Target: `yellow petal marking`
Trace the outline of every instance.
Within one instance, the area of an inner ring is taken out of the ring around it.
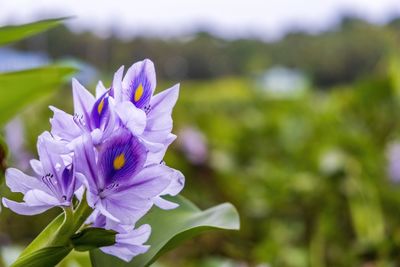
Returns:
[[[98,114],[102,114],[101,113],[104,107],[104,98],[102,98],[102,99],[98,105],[97,109],[98,113]]]
[[[125,157],[123,153],[121,154],[116,157],[115,158],[113,162],[113,166],[115,170],[120,170],[125,164]]]
[[[135,91],[134,98],[135,102],[138,102],[141,98],[143,95],[144,89],[141,83],[140,83],[138,87],[137,87]]]

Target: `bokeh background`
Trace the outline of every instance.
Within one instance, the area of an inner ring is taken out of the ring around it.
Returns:
[[[345,266],[400,266],[400,2],[396,0],[346,0],[216,1],[122,1],[6,1],[0,0],[0,24],[9,25],[62,16],[73,16],[62,26],[0,49],[0,72],[15,71],[57,62],[70,64],[80,69],[75,76],[93,92],[99,78],[108,86],[113,74],[121,65],[129,66],[136,61],[149,58],[155,62],[158,80],[157,90],[161,91],[179,82],[181,86],[180,97],[174,111],[174,132],[179,136],[166,155],[166,163],[184,172],[186,184],[183,194],[203,209],[228,200],[236,206],[241,216],[241,230],[237,232],[210,232],[197,237],[161,258],[155,266],[263,266],[306,267]],[[72,112],[71,86],[68,82],[49,96],[33,102],[2,130],[10,150],[7,166],[15,166],[29,172],[28,160],[35,156],[37,134],[49,129],[50,104]],[[15,244],[23,246],[33,239],[59,211],[52,210],[40,216],[24,217],[3,209],[0,218],[0,244],[3,257],[12,257]],[[77,260],[65,266],[80,266]],[[3,184],[0,192],[8,194]]]

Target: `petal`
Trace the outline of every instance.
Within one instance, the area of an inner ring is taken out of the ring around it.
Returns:
[[[150,236],[151,232],[151,226],[147,224],[143,224],[145,225],[141,225],[139,228],[123,233],[121,233],[117,234],[116,239],[117,242],[127,244],[142,244],[148,240]]]
[[[46,131],[46,132],[42,133],[38,138],[37,147],[39,158],[42,164],[45,173],[50,173],[58,177],[61,177],[61,174],[65,167],[64,162],[60,155],[54,152],[54,150],[63,150],[64,145],[61,143],[54,140],[50,133]],[[53,149],[49,149],[50,146]]]
[[[69,114],[63,111],[52,106],[48,107],[52,110],[54,114],[50,121],[52,127],[51,132],[52,134],[68,141],[70,141],[77,137],[81,135],[81,130],[75,122],[72,115]]]
[[[176,139],[176,135],[172,134],[168,134],[167,137],[161,137],[161,136],[156,140],[161,142],[163,143],[156,143],[146,142],[147,144],[149,143],[154,144],[158,144],[159,149],[155,151],[151,151],[154,153],[149,153],[146,161],[146,165],[157,164],[161,163],[162,162],[165,155],[167,149],[170,144]],[[146,131],[144,135],[143,133],[143,140],[146,140],[147,136],[147,132]]]
[[[123,125],[131,131],[133,135],[138,135],[142,134],[145,128],[146,124],[146,115],[144,111],[135,107],[133,103],[128,101],[124,101],[116,106],[115,110]]]
[[[69,141],[57,139],[52,136],[49,132],[45,131],[38,138],[38,140],[37,147],[45,145],[47,152],[45,153],[62,154],[67,154],[71,152],[70,148],[69,147]]]
[[[34,189],[27,192],[24,197],[24,201],[29,205],[32,206],[44,206],[46,205],[54,207],[55,206],[59,206],[66,203],[61,203],[58,199],[48,193],[45,192],[37,189]]]
[[[179,94],[179,84],[173,87],[162,92],[154,96],[151,101],[151,109],[147,115],[147,121],[146,128],[143,134],[143,138],[150,142],[161,143],[167,146],[173,141],[172,139],[171,133],[173,125],[173,121],[171,115],[173,107],[175,104]]]
[[[79,173],[75,173],[76,179],[83,184],[82,188],[86,187],[87,188],[86,195],[87,202],[90,207],[95,208],[95,204],[96,204],[99,198],[97,190],[98,189],[94,186],[90,186],[88,180],[83,174]],[[83,197],[83,191],[81,197],[79,197],[79,195],[81,192],[79,188],[76,192],[76,194],[78,194],[77,198],[79,199]]]
[[[168,169],[165,172],[169,174],[166,174],[170,182],[168,186],[165,189],[160,195],[169,195],[174,196],[180,193],[184,186],[185,182],[185,178],[181,172],[172,168],[166,166],[164,167]]]
[[[107,200],[101,200],[97,202],[95,206],[96,210],[98,210],[100,213],[101,214],[110,219],[116,222],[121,222],[119,218],[116,217],[108,211],[109,208],[113,209],[113,205],[110,205]],[[103,203],[104,201],[104,205]]]
[[[122,99],[130,101],[138,108],[143,108],[148,105],[155,89],[156,85],[156,77],[155,70],[153,62],[148,59],[146,59],[132,65],[128,70],[123,80],[122,85],[123,90]]]
[[[151,109],[148,115],[150,120],[151,119],[155,119],[164,114],[171,115],[173,107],[174,107],[177,101],[179,94],[179,90],[180,84],[176,84],[176,85],[157,94],[151,99]]]
[[[75,144],[74,150],[74,163],[75,173],[82,183],[86,185],[91,192],[96,192],[99,187],[103,185],[97,176],[98,176],[97,165],[96,165],[94,149],[93,143],[90,135],[86,134]]]
[[[132,178],[130,184],[124,187],[120,187],[119,190],[126,190],[130,195],[134,195],[139,198],[148,199],[155,197],[166,190],[166,188],[170,185],[171,181],[170,177],[171,175],[171,169],[165,166],[166,165],[156,164],[145,168]],[[118,194],[117,192],[116,196],[117,198]],[[125,192],[122,194],[126,194]]]
[[[98,161],[100,170],[106,186],[115,183],[122,185],[137,173],[143,166],[146,160],[146,156],[147,152],[144,146],[140,143],[138,139],[129,132],[125,130],[120,130],[106,141],[100,148]]]
[[[103,247],[100,248],[103,252],[117,257],[127,262],[129,262],[136,256],[147,252],[150,247],[151,246],[145,245],[119,245],[117,244],[113,246]]]
[[[108,97],[109,103],[110,101],[109,106],[108,113],[104,122],[101,126],[103,134],[102,132],[102,134],[101,141],[105,140],[113,134],[117,125],[119,126],[119,124],[117,124],[116,115],[114,110],[112,106],[113,105],[112,100],[114,100],[110,97]]]
[[[122,100],[122,80],[124,68],[122,65],[114,75],[112,86],[111,90],[110,95],[113,96],[117,103],[121,102]]]
[[[88,91],[75,79],[74,78],[72,82],[73,92],[73,96],[74,110],[75,114],[82,115],[87,125],[90,121],[90,113],[95,102],[95,100],[92,94]]]
[[[169,210],[177,208],[179,205],[179,204],[169,201],[166,200],[160,197],[157,197],[153,199],[154,204],[158,207],[164,210]]]
[[[99,81],[96,87],[96,99],[97,99],[101,96],[105,94],[107,91],[107,90],[102,82],[103,81]]]
[[[6,181],[7,186],[10,188],[12,192],[19,192],[24,194],[30,190],[37,188],[38,189],[44,189],[44,184],[42,184],[40,180],[34,177],[25,174],[19,170],[14,168],[8,168],[5,173]]]
[[[149,211],[153,204],[151,199],[143,199],[131,194],[129,190],[125,190],[116,194],[110,194],[105,198],[101,200],[101,208],[99,205],[100,212],[104,215],[112,220],[117,221],[123,224],[130,225],[134,224]],[[97,204],[95,208],[98,208]]]
[[[120,258],[127,262],[131,261],[133,257],[146,252],[149,248],[148,244],[147,246],[142,244],[147,241],[151,233],[151,229],[150,226],[146,224],[139,227],[138,229],[123,233],[116,234],[116,244],[113,246],[99,248],[104,252],[115,256]]]
[[[30,159],[30,163],[31,167],[35,173],[39,176],[41,176],[45,175],[43,168],[43,167],[40,161],[35,159],[32,159],[31,161]]]
[[[109,101],[107,93],[106,93],[102,96],[95,102],[91,111],[91,116],[90,121],[92,128],[92,129],[99,128],[104,124],[108,117],[109,113]]]
[[[4,206],[10,209],[14,212],[21,215],[34,215],[42,213],[47,210],[53,207],[49,205],[31,206],[26,203],[20,203],[4,198],[3,197],[2,202]]]

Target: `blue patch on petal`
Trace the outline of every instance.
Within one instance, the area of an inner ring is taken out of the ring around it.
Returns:
[[[151,88],[152,86],[150,81],[145,71],[146,63],[143,63],[142,68],[138,76],[135,77],[131,83],[129,88],[130,100],[136,107],[142,109],[147,105],[149,104],[152,93],[152,89]]]
[[[107,93],[105,93],[96,101],[92,109],[91,114],[92,129],[99,128],[100,128],[103,123],[107,117],[109,112],[109,102]]]
[[[99,163],[106,187],[113,186],[118,186],[126,181],[127,181],[143,168],[146,158],[147,153],[145,148],[141,142],[129,132],[125,131],[121,131],[106,141],[100,150],[99,159]]]

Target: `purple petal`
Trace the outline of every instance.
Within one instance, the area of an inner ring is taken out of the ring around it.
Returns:
[[[146,59],[132,65],[128,70],[124,78],[122,83],[123,91],[122,99],[130,101],[138,108],[143,108],[148,105],[155,89],[156,85],[156,77],[154,65],[152,61]]]
[[[115,256],[127,262],[131,261],[133,257],[137,256],[137,255],[145,253],[149,249],[149,245],[143,245],[143,243],[147,241],[151,233],[151,229],[149,225],[146,224],[141,226],[137,229],[126,232],[120,233],[116,235],[116,244],[112,246],[105,247],[99,248],[104,252]]]
[[[107,90],[102,82],[103,81],[99,81],[96,87],[96,99],[97,99],[101,96],[105,94],[108,90]]]
[[[4,198],[3,197],[2,202],[4,206],[10,209],[14,212],[21,215],[34,215],[42,213],[47,210],[53,207],[54,206],[49,205],[31,206],[26,203],[20,203]]]
[[[17,192],[25,194],[27,192],[35,188],[40,189],[46,190],[40,180],[34,177],[29,176],[25,174],[17,169],[12,168],[8,168],[5,173],[6,181],[7,186],[11,189],[12,192]]]
[[[121,130],[107,140],[100,149],[99,154],[99,167],[105,182],[105,186],[107,186],[114,183],[123,184],[136,174],[144,165],[146,158],[146,153],[145,147],[141,144],[137,138],[127,131]]]
[[[82,115],[87,125],[90,120],[90,112],[95,102],[95,100],[92,94],[88,91],[75,79],[73,79],[73,84],[72,82],[73,90],[73,94],[74,110],[75,114]]]
[[[175,104],[179,94],[179,84],[173,87],[162,92],[154,96],[151,101],[151,109],[147,115],[147,122],[143,137],[150,142],[161,143],[167,146],[172,142],[170,133],[171,133],[173,125],[173,121],[171,115],[173,107]]]
[[[145,168],[141,171],[132,179],[130,184],[125,187],[121,187],[120,190],[124,190],[129,191],[129,194],[133,196],[134,195],[139,198],[148,199],[155,197],[166,190],[166,188],[170,185],[171,181],[171,169],[164,165],[159,164],[151,166]]]
[[[30,163],[31,167],[35,173],[39,176],[41,176],[45,175],[43,168],[43,167],[40,161],[36,159],[32,159],[31,161],[30,159]]]
[[[179,205],[179,204],[169,201],[166,200],[160,197],[157,197],[153,199],[154,204],[158,207],[164,210],[169,210],[177,208]]]
[[[161,148],[157,150],[153,150],[153,153],[149,153],[147,158],[146,165],[157,164],[159,164],[163,159],[167,149],[170,144],[176,139],[176,135],[172,134],[168,134],[168,135],[161,136],[156,140],[161,141],[161,139],[163,143],[151,143],[153,144],[157,144]],[[147,132],[145,132],[145,133],[143,138],[147,138]],[[147,144],[146,147],[148,147]],[[149,143],[151,142],[146,142]]]
[[[43,132],[38,138],[37,148],[38,150],[39,158],[42,164],[44,172],[59,176],[64,169],[64,162],[60,155],[57,154],[53,152],[53,153],[49,150],[49,146],[57,146],[56,141],[54,140],[49,132]],[[62,144],[59,145],[62,146]]]
[[[110,95],[113,96],[117,103],[121,102],[122,100],[122,79],[124,68],[122,65],[114,75],[112,86],[110,90]]]
[[[104,93],[94,104],[91,113],[91,119],[90,121],[92,125],[92,129],[98,128],[102,127],[100,126],[105,123],[109,114],[109,100],[107,94],[108,93]]]
[[[180,86],[181,85],[177,84],[172,87],[161,92],[153,96],[151,100],[151,109],[148,115],[151,119],[155,119],[165,114],[170,116],[172,112],[172,110],[176,103],[179,95],[179,88]]]
[[[169,195],[174,196],[180,193],[184,186],[185,180],[185,179],[182,173],[174,169],[168,167],[164,165],[165,171],[164,169],[165,177],[169,181],[168,186],[158,195],[162,196],[165,195]],[[160,197],[156,196],[158,197],[153,198],[154,204],[159,207],[167,210],[176,208],[178,205],[175,203],[165,200]]]
[[[118,221],[123,224],[132,225],[134,224],[149,211],[153,204],[150,199],[143,199],[131,194],[129,190],[123,191],[108,195],[106,198],[101,199],[101,206],[99,206],[101,208],[100,212],[107,217],[113,220]],[[98,204],[100,203],[96,203],[96,209]],[[106,211],[106,213],[103,212]]]
[[[175,196],[180,193],[184,186],[185,180],[183,174],[179,171],[164,165],[165,167],[165,172],[167,177],[169,181],[169,184],[165,189],[160,195],[168,195]]]
[[[89,191],[93,192],[97,192],[97,189],[104,186],[101,182],[101,180],[97,179],[98,173],[95,157],[94,148],[92,140],[90,135],[85,134],[78,142],[74,149],[74,161],[75,171],[78,178],[80,178],[81,182],[87,186]]]
[[[115,131],[115,127],[119,125],[117,121],[115,112],[113,108],[109,108],[108,111],[108,113],[104,122],[101,126],[102,131],[101,140],[102,141],[106,139],[112,135]],[[113,100],[110,97],[109,96],[109,101]]]
[[[131,131],[133,135],[138,135],[142,134],[145,128],[146,124],[146,115],[143,110],[136,108],[133,103],[132,103],[128,101],[124,101],[124,102],[118,104],[115,108],[115,110],[123,125]]]
[[[28,191],[24,196],[24,200],[28,205],[35,206],[39,206],[48,205],[53,207],[65,204],[67,204],[67,202],[64,203],[59,201],[58,199],[46,192],[36,189],[35,189]]]
[[[81,135],[81,130],[75,122],[73,118],[74,117],[69,114],[68,114],[63,111],[52,106],[50,106],[50,108],[54,113],[53,118],[49,119],[52,126],[51,134],[52,132],[52,134],[68,141],[70,141],[77,137]]]

